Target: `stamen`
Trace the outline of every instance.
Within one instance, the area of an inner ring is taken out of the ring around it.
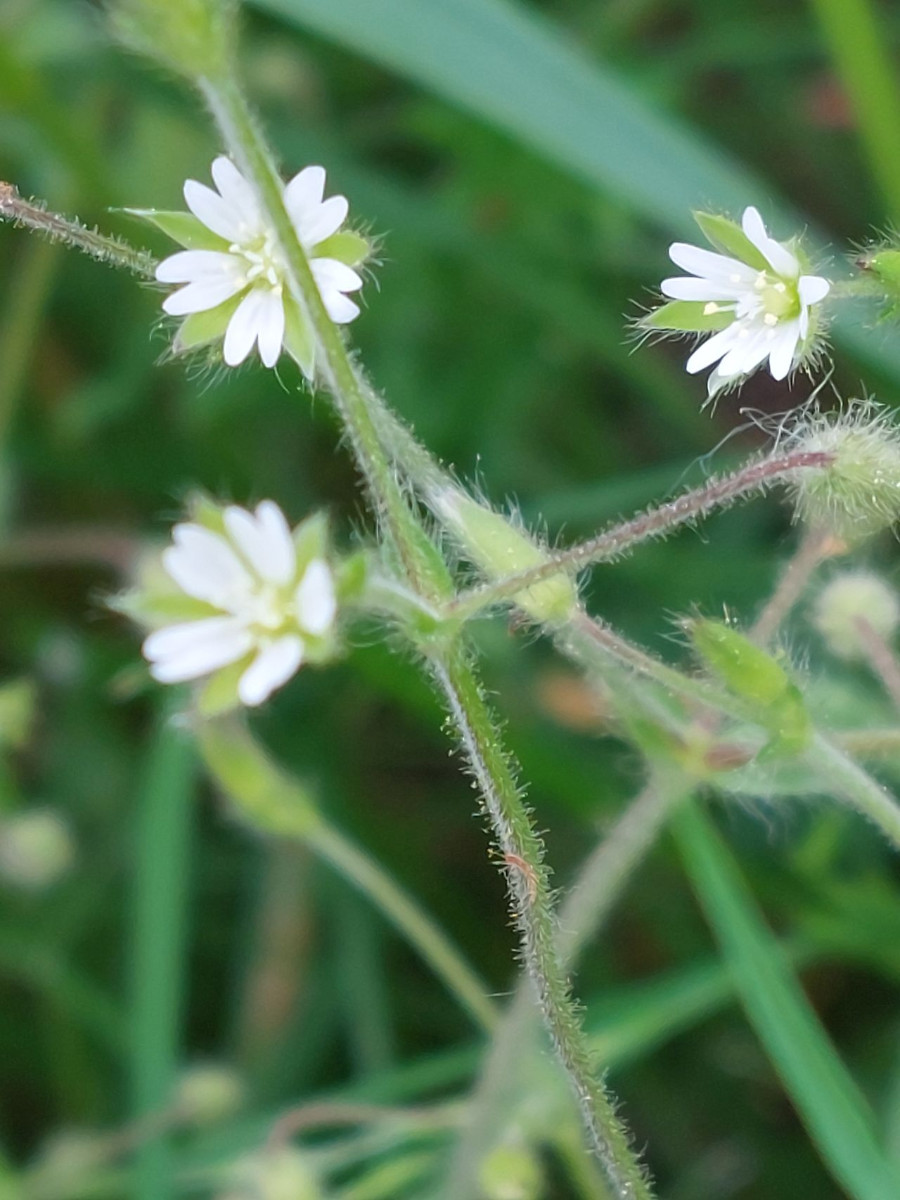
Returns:
[[[723,310],[720,307],[716,302],[710,301],[703,307],[703,315],[713,315]]]
[[[772,327],[778,325],[778,317],[774,313],[768,312],[763,316],[763,322],[768,326]]]

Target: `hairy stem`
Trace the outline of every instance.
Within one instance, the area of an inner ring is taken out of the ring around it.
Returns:
[[[458,648],[433,664],[435,675],[447,702],[467,761],[476,781],[501,855],[509,887],[514,921],[519,933],[523,960],[533,984],[544,1020],[581,1110],[583,1121],[611,1192],[617,1200],[649,1200],[650,1193],[646,1177],[632,1151],[624,1129],[616,1117],[613,1102],[594,1070],[579,1014],[555,945],[556,927],[543,848],[514,775],[512,764],[503,748],[495,722],[462,649]]]
[[[0,182],[0,218],[40,233],[52,241],[77,249],[99,261],[129,270],[147,279],[153,279],[156,266],[156,259],[147,252],[133,247],[123,240],[86,227],[78,221],[47,210],[40,202],[25,200],[12,183]]]
[[[535,566],[480,586],[462,595],[448,607],[449,614],[465,619],[497,603],[511,600],[519,593],[563,571],[577,571],[591,564],[616,558],[644,542],[662,536],[750,493],[764,491],[774,483],[800,470],[824,468],[833,462],[834,456],[825,452],[794,451],[770,456],[752,463],[729,475],[689,491],[672,501],[647,511],[573,547],[547,554],[545,560]]]
[[[373,507],[409,580],[422,595],[433,598],[440,589],[441,571],[438,557],[398,482],[394,469],[384,450],[369,409],[369,391],[352,361],[341,333],[327,313],[309,263],[283,199],[283,183],[270,150],[236,82],[218,79],[201,81],[201,88],[214,118],[239,167],[256,188],[281,252],[291,293],[312,328],[317,344],[317,368],[329,391],[347,435]]]
[[[665,776],[652,779],[614,824],[582,866],[560,909],[555,945],[563,971],[571,969],[588,940],[598,932],[639,864],[653,845],[663,825],[684,794],[680,779],[677,786]],[[444,1200],[468,1200],[476,1191],[480,1163],[501,1135],[505,1123],[521,1101],[522,1076],[518,1065],[527,1063],[529,1053],[538,1051],[534,1038],[535,1017],[531,990],[526,980],[519,984],[494,1036],[490,1052],[470,1104],[465,1128],[455,1149]]]
[[[855,624],[868,664],[880,680],[895,706],[900,710],[900,664],[891,646],[866,618],[861,616],[856,618]]]
[[[863,769],[827,738],[817,733],[806,757],[808,766],[824,792],[841,797],[874,824],[896,848],[900,850],[900,806],[895,798]]]
[[[809,580],[820,564],[828,558],[844,552],[847,548],[846,544],[830,534],[819,529],[812,529],[806,533],[796,551],[786,565],[771,596],[764,606],[750,632],[750,636],[762,646],[769,642],[800,599]]]

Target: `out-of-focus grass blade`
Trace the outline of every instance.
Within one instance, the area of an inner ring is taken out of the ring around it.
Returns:
[[[887,1200],[900,1194],[900,1171],[889,1163],[875,1139],[873,1118],[865,1101],[826,1036],[776,940],[765,925],[730,854],[707,818],[696,806],[687,805],[675,816],[672,825],[686,867],[707,919],[713,929],[746,1012],[829,1170],[851,1196],[861,1200]]]
[[[136,1118],[162,1110],[170,1100],[178,1053],[184,978],[187,891],[190,829],[192,822],[192,795],[196,766],[191,740],[172,722],[172,711],[167,704],[161,710],[144,767],[137,826],[133,915],[132,1024],[131,1052],[133,1111]],[[135,1200],[166,1200],[172,1193],[172,1178],[168,1144],[159,1137],[143,1146],[136,1157]]]
[[[690,210],[707,206],[738,214],[749,203],[761,203],[778,236],[809,223],[773,194],[773,188],[673,116],[656,109],[600,62],[592,61],[545,18],[508,0],[251,0],[254,5],[326,37],[410,79],[501,130],[582,181],[622,198],[638,213],[676,236],[697,237]],[[839,315],[834,329],[845,345],[871,364],[900,378],[900,349],[868,334],[857,317]]]

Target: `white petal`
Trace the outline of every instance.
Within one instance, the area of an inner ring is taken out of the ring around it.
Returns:
[[[227,156],[218,156],[212,165],[211,171],[213,179],[229,210],[233,212],[244,229],[244,239],[265,230],[260,206],[253,188]]]
[[[178,655],[199,644],[233,639],[234,635],[245,630],[244,624],[233,616],[215,616],[190,620],[158,629],[149,634],[143,643],[142,652],[149,661],[156,661]]]
[[[673,299],[691,301],[735,301],[746,291],[745,287],[725,284],[704,278],[682,277],[673,277],[662,281],[660,288],[663,295]]]
[[[239,241],[242,235],[242,227],[241,214],[230,206],[226,202],[217,192],[194,180],[187,180],[184,186],[184,197],[190,211],[209,229],[230,242]]]
[[[792,366],[800,335],[800,323],[796,319],[779,327],[777,341],[771,349],[769,356],[769,371],[775,380],[783,380],[789,372]]]
[[[260,320],[265,310],[265,289],[252,288],[240,303],[231,318],[227,327],[223,347],[223,357],[228,366],[236,366],[243,362],[250,353],[259,334]]]
[[[258,320],[258,342],[260,358],[267,368],[273,368],[281,355],[285,326],[285,313],[281,293],[270,290],[262,293],[263,299]]]
[[[745,327],[739,334],[734,346],[721,360],[717,369],[719,376],[726,380],[736,376],[751,374],[767,357],[772,347],[772,340],[775,331],[766,326],[761,327]]]
[[[742,219],[742,227],[745,235],[769,263],[777,275],[789,278],[796,278],[799,273],[799,263],[793,254],[785,247],[769,236],[758,210],[750,205],[744,212]]]
[[[310,218],[322,203],[326,178],[326,173],[324,167],[313,165],[303,169],[289,181],[284,190],[284,201],[301,241],[303,240],[303,229]]]
[[[224,520],[228,534],[254,570],[264,581],[282,586],[290,582],[296,570],[296,553],[289,526],[280,508],[273,501],[263,501],[257,507],[254,515],[236,505],[225,509]]]
[[[177,648],[163,654],[157,645],[153,654],[149,645],[151,638],[146,641],[144,649],[148,657],[152,659],[150,671],[154,678],[163,683],[174,683],[202,677],[222,667],[237,661],[250,651],[255,643],[251,633],[237,622],[232,622],[233,628],[222,631],[215,635],[196,635],[194,640],[182,643]],[[207,620],[193,623],[198,626],[207,625]],[[160,630],[159,635],[174,631]],[[183,627],[172,627],[180,633]]]
[[[752,286],[758,273],[755,269],[736,259],[684,243],[673,243],[669,249],[669,256],[676,265],[693,274],[723,283]]]
[[[326,200],[303,221],[299,233],[302,243],[311,248],[330,236],[338,230],[348,216],[349,204],[345,196],[335,195]]]
[[[801,276],[798,282],[798,294],[803,305],[810,306],[823,300],[830,290],[830,282],[822,277],[814,276]]]
[[[255,706],[264,702],[272,692],[289,680],[301,665],[304,647],[301,639],[295,635],[285,635],[262,649],[241,677],[238,687],[238,697],[246,706]]]
[[[322,295],[323,302],[331,320],[337,324],[345,324],[354,320],[361,313],[358,305],[347,297],[337,291],[330,291]]]
[[[162,554],[163,568],[186,594],[221,607],[228,607],[238,602],[252,590],[254,581],[225,539],[199,525],[182,524],[175,527],[173,534],[174,544]]]
[[[298,620],[302,628],[314,635],[319,636],[327,632],[333,623],[337,607],[332,574],[326,563],[320,559],[314,559],[309,564],[295,593],[295,606]]]
[[[696,373],[711,365],[726,354],[733,347],[738,331],[738,323],[736,322],[723,330],[716,333],[700,345],[688,358],[685,369],[691,374]]]
[[[179,316],[211,309],[235,295],[245,286],[242,280],[223,276],[189,283],[164,299],[162,306],[163,310],[170,315]]]
[[[242,273],[240,265],[236,257],[223,251],[207,250],[185,250],[176,253],[161,261],[156,268],[155,277],[159,282],[176,283],[186,283],[194,280],[228,276]]]
[[[359,290],[363,285],[363,279],[356,271],[338,260],[329,258],[318,258],[312,260],[311,265],[312,272],[321,291],[332,288],[341,292],[349,292]]]

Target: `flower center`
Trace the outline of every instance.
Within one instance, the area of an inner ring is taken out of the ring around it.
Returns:
[[[763,320],[766,325],[773,326],[796,317],[800,314],[801,306],[799,295],[795,284],[761,270],[755,281],[754,289],[758,295],[763,311]]]
[[[249,623],[261,632],[269,633],[279,630],[288,620],[288,612],[285,600],[278,589],[269,584],[262,584],[252,595],[247,597],[242,615]]]
[[[283,264],[271,233],[267,233],[245,243],[234,243],[228,247],[230,252],[244,261],[244,277],[248,285],[267,286],[280,293],[283,280]]]

